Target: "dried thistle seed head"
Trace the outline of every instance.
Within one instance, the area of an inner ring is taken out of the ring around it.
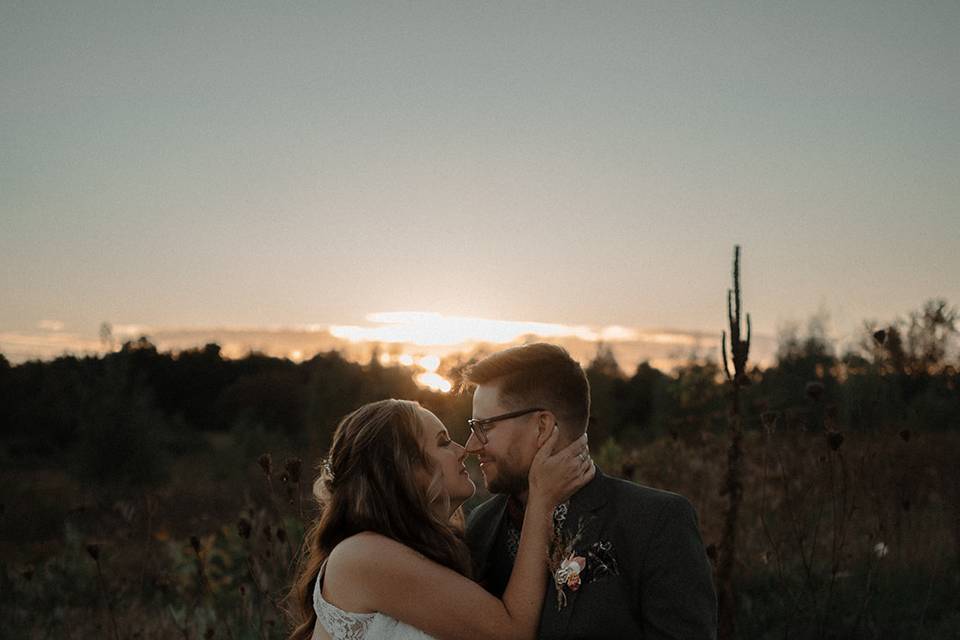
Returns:
[[[831,449],[835,451],[839,449],[842,444],[844,440],[844,436],[839,432],[835,431],[830,431],[832,432],[828,432],[827,437],[828,443]]]
[[[99,545],[95,544],[90,544],[86,546],[86,550],[89,555],[92,559],[96,561],[99,559],[100,553]]]
[[[816,402],[822,398],[824,394],[824,386],[821,382],[815,381],[811,381],[806,384],[805,390],[807,397]]]
[[[270,476],[272,472],[272,457],[270,453],[265,453],[260,455],[258,459],[258,463],[262,470],[265,475]]]
[[[190,536],[189,542],[195,553],[199,554],[201,547],[200,539],[196,536]]]
[[[881,329],[874,332],[872,335],[877,344],[882,346],[885,342],[887,335],[886,331]]]
[[[908,442],[910,440],[911,434],[910,430],[908,429],[904,429],[899,432],[899,435],[904,442]]]
[[[252,526],[250,521],[245,518],[241,517],[237,524],[237,529],[238,533],[242,538],[247,539],[251,536]]]
[[[302,463],[301,457],[291,457],[286,460],[285,465],[285,470],[291,482],[296,483],[300,482]]]

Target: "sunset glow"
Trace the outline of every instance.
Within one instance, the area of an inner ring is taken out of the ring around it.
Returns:
[[[418,360],[418,364],[428,372],[436,372],[439,366],[440,362],[439,357],[435,356],[426,356]]]
[[[526,335],[535,335],[545,338],[576,337],[588,341],[614,341],[634,339],[637,335],[634,330],[619,326],[611,326],[594,329],[584,325],[568,325],[553,323],[497,320],[464,316],[450,316],[428,312],[381,312],[369,314],[365,318],[374,326],[334,325],[328,329],[333,336],[355,342],[408,343],[423,346],[444,346],[472,342],[483,342],[501,344],[512,342]]]
[[[718,356],[718,336],[713,332],[686,331],[666,328],[625,327],[617,325],[594,327],[448,316],[434,313],[410,313],[406,314],[370,314],[368,318],[405,320],[405,324],[397,323],[359,327],[310,324],[285,325],[185,326],[154,326],[118,323],[113,325],[109,340],[67,331],[54,331],[54,321],[45,322],[44,328],[20,332],[0,331],[0,353],[15,363],[37,358],[53,358],[64,354],[91,355],[121,348],[124,343],[145,336],[161,351],[178,351],[201,348],[212,343],[219,345],[221,357],[232,359],[245,358],[251,351],[302,363],[320,353],[336,351],[351,361],[365,363],[375,357],[382,366],[408,366],[413,376],[423,373],[437,374],[444,358],[473,353],[476,349],[503,348],[537,340],[552,341],[565,347],[585,366],[594,357],[600,342],[612,349],[618,362],[625,372],[632,372],[639,362],[647,361],[665,371],[696,354],[700,357]],[[773,336],[755,333],[752,354],[760,363],[771,359],[775,349]],[[381,339],[391,330],[404,331],[421,339],[421,343],[401,341],[387,342]],[[453,343],[432,344],[429,333],[432,328],[450,340],[458,331],[461,336],[480,336]],[[551,335],[528,332],[536,327]],[[512,335],[516,338],[504,342],[498,341]]]
[[[418,375],[415,379],[417,383],[430,389],[436,391],[445,392],[443,393],[449,392],[452,388],[452,383],[436,373],[427,372]]]

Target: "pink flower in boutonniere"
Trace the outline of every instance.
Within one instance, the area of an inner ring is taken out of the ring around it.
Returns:
[[[556,574],[556,582],[558,586],[565,585],[572,591],[577,591],[581,584],[580,573],[586,568],[586,559],[581,556],[577,556],[575,551],[561,562],[561,565]]]
[[[576,529],[572,531],[563,527],[567,512],[565,504],[558,507],[554,517],[554,535],[551,541],[548,560],[551,576],[555,586],[557,601],[557,611],[562,610],[566,605],[568,592],[576,592],[581,586],[581,576],[586,567],[586,553],[582,556],[577,554],[575,548],[581,540],[584,524],[583,518],[578,523]]]

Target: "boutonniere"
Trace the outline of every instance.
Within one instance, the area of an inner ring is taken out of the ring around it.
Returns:
[[[588,545],[580,544],[585,523],[580,519],[576,531],[572,534],[563,530],[563,524],[567,510],[563,510],[560,518],[555,518],[554,534],[550,547],[550,567],[557,594],[557,610],[562,610],[568,603],[567,592],[577,592],[582,584],[588,584],[606,576],[620,574],[612,543],[608,541],[598,541]],[[584,552],[577,552],[578,545]]]
[[[575,549],[581,538],[584,524],[581,520],[575,533],[571,534],[562,529],[562,518],[559,524],[555,522],[554,535],[550,545],[550,570],[556,587],[558,611],[567,605],[566,590],[575,591],[579,589],[581,582],[581,573],[586,567],[586,560],[584,556],[578,554]]]
[[[556,571],[555,580],[558,586],[564,584],[572,591],[578,590],[581,583],[580,574],[586,567],[586,559],[581,556],[576,556],[574,550],[571,555],[562,561],[560,568]]]

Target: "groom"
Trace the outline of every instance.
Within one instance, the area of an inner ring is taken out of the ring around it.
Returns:
[[[554,513],[555,532],[550,559],[550,577],[538,634],[540,638],[584,638],[707,639],[716,637],[716,599],[710,568],[692,505],[681,496],[606,476],[598,470],[594,479]],[[465,383],[475,387],[467,451],[478,456],[487,489],[496,495],[473,510],[467,522],[467,539],[474,560],[475,578],[493,595],[502,596],[516,555],[527,494],[527,475],[537,447],[538,434],[558,423],[561,433],[560,447],[585,433],[589,417],[590,387],[581,366],[562,348],[542,342],[499,351],[464,371]]]

